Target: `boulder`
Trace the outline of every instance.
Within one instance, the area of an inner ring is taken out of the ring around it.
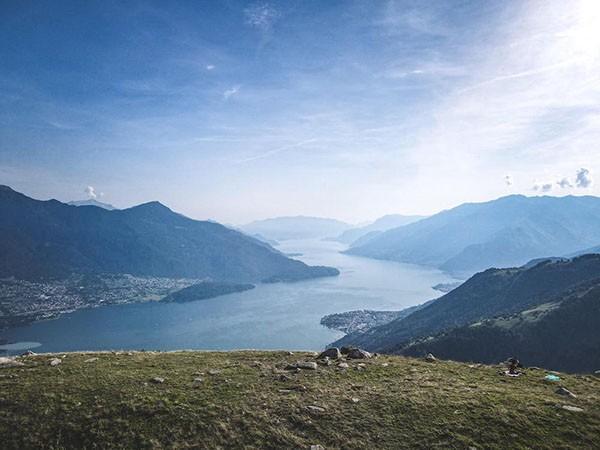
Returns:
[[[349,351],[346,356],[349,359],[368,359],[372,357],[372,355],[368,352],[364,350],[356,348],[354,348]]]
[[[151,379],[150,378],[150,383],[151,382],[155,384],[163,384],[165,381],[165,379],[160,377],[155,377]]]
[[[342,355],[340,351],[337,347],[333,347],[325,350],[317,356],[317,359],[327,359],[325,358],[333,359],[337,359],[341,358]]]
[[[437,361],[437,359],[432,353],[428,353],[425,357],[425,361],[429,362],[433,362]]]
[[[24,366],[25,364],[12,358],[4,357],[0,357],[0,368],[19,367]]]
[[[344,362],[340,362],[337,366],[338,367],[341,369],[348,369],[350,367],[348,363]]]
[[[573,393],[567,389],[563,387],[559,387],[555,392],[556,394],[574,398],[578,397]]]
[[[354,349],[355,349],[355,347],[343,346],[340,349],[340,353],[343,355],[347,355],[348,353]]]
[[[60,365],[62,363],[62,359],[56,358],[54,358],[49,361],[49,365],[54,367]]]
[[[296,367],[301,369],[310,370],[316,370],[318,366],[317,367],[317,363],[310,361],[300,361],[296,363]]]

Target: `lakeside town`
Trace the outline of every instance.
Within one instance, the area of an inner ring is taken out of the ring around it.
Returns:
[[[73,274],[63,279],[26,280],[11,278],[0,279],[0,329],[21,325],[35,321],[55,318],[62,314],[83,308],[148,301],[157,301],[174,292],[199,282],[199,280],[182,278],[178,279],[158,277],[139,277],[126,274]]]

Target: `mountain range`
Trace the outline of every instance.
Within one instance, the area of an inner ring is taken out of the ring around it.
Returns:
[[[321,238],[336,236],[346,230],[350,229],[352,225],[333,219],[327,218],[300,216],[286,216],[255,221],[246,225],[240,226],[241,230],[250,235],[260,235],[265,239],[279,241],[298,239]]]
[[[333,239],[333,240],[352,246],[362,245],[385,231],[415,222],[424,218],[426,216],[408,216],[397,214],[383,216],[368,225],[349,229]]]
[[[534,337],[543,328],[546,334],[555,333],[555,337],[560,339],[562,350],[579,346],[589,349],[591,345],[600,356],[600,349],[597,328],[599,317],[597,311],[600,300],[600,254],[588,254],[571,259],[545,260],[532,267],[501,269],[489,269],[475,275],[454,290],[403,318],[370,329],[363,333],[348,334],[334,345],[355,345],[383,353],[414,354],[436,350],[440,355],[465,360],[478,360],[483,355],[483,361],[495,362],[512,355],[500,350],[519,347],[510,343],[509,334],[518,331],[520,336]],[[528,355],[535,353],[546,354],[550,351],[542,339],[522,339],[522,346],[529,346]],[[549,313],[539,325],[529,319],[535,316],[531,311]],[[553,328],[548,325],[568,316],[561,314],[568,310],[572,320]],[[564,365],[561,369],[576,370],[580,367]],[[571,309],[571,300],[583,299],[575,306]],[[497,317],[513,316],[502,321],[493,322]],[[493,335],[499,338],[497,342],[489,337]],[[485,342],[496,342],[486,347]]]
[[[357,255],[436,267],[463,278],[490,267],[505,267],[520,266],[535,258],[564,255],[596,246],[600,243],[600,198],[590,196],[542,197],[529,197],[514,195],[483,203],[468,203],[407,225],[384,232],[363,244],[351,247],[346,253]]]
[[[127,273],[133,275],[204,279],[245,283],[267,281],[290,281],[321,276],[338,275],[338,270],[329,267],[309,266],[300,261],[288,258],[265,243],[214,222],[194,220],[174,212],[156,201],[122,210],[108,210],[97,207],[79,207],[65,204],[55,200],[41,201],[30,198],[5,186],[0,186],[0,278],[13,276],[17,278],[60,277],[73,273]]]

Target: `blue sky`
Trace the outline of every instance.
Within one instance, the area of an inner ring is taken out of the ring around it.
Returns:
[[[600,194],[593,178],[600,165],[600,5],[596,0],[549,1],[292,1],[273,2],[199,1],[162,2],[72,1],[37,2],[4,0],[0,22],[0,182],[37,198],[80,199],[90,194],[121,207],[156,199],[192,217],[239,223],[270,216],[296,214],[327,216],[358,222],[389,213],[428,214],[467,201],[480,201],[512,193],[535,195]]]

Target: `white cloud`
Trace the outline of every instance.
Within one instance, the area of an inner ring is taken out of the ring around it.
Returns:
[[[231,88],[224,91],[223,93],[223,97],[226,101],[227,100],[231,97],[238,94],[240,90],[241,86],[240,85],[236,85]]]
[[[564,189],[573,187],[573,185],[569,179],[570,178],[565,177],[560,180],[556,182],[557,185]]]
[[[205,66],[206,70],[211,71],[215,69],[216,67],[216,66],[212,64],[208,64]]]
[[[86,195],[87,195],[89,199],[95,199],[99,196],[98,195],[95,191],[95,188],[92,186],[87,186],[84,191]]]
[[[544,183],[535,181],[532,189],[535,191],[546,193],[551,191],[553,187],[553,183]]]
[[[244,13],[247,24],[257,28],[264,32],[269,31],[274,23],[280,16],[279,12],[273,7],[267,3],[257,3],[245,8]]]
[[[582,188],[587,188],[591,186],[593,182],[591,175],[589,170],[585,168],[582,168],[577,171],[576,179],[575,182],[577,187]]]
[[[504,178],[504,181],[507,186],[511,186],[513,185],[513,181],[512,176],[508,175],[507,174]]]

